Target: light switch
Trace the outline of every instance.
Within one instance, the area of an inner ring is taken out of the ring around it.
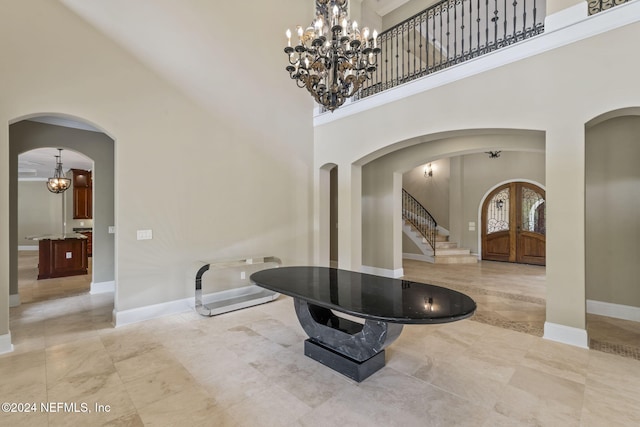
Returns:
[[[246,274],[244,271],[240,273],[240,279],[242,280],[246,279]]]
[[[152,230],[137,230],[137,240],[148,240],[152,239]]]
[[[72,252],[66,252],[66,259],[72,259]]]
[[[115,226],[109,226],[108,229],[108,233],[110,234],[114,234],[115,232]]]

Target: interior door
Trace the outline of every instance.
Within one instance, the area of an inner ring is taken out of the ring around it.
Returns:
[[[482,210],[482,259],[488,260],[545,265],[546,230],[545,199],[545,191],[532,184],[521,182],[512,182],[495,189],[485,200]]]

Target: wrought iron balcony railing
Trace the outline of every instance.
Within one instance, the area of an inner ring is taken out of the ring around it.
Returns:
[[[588,2],[588,11],[589,15],[593,15],[600,12],[625,3],[631,0],[592,0]]]
[[[380,34],[378,40],[381,51],[378,55],[378,65],[377,70],[354,99],[360,99],[479,56],[544,32],[545,0],[459,0],[444,0]]]

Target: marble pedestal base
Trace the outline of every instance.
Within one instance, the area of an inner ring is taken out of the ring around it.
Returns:
[[[385,354],[384,349],[369,359],[363,361],[359,361],[352,359],[307,338],[304,344],[304,351],[305,355],[351,379],[360,382],[367,378],[380,369],[385,366]]]
[[[295,310],[302,327],[310,338],[305,343],[305,355],[310,357],[346,376],[357,381],[362,381],[385,365],[384,349],[394,341],[400,334],[404,325],[366,319],[363,324],[358,323],[339,317],[327,308],[311,304],[299,298],[294,298]]]

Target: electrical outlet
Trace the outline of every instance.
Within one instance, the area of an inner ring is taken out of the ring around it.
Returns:
[[[246,274],[244,271],[240,273],[240,279],[242,280],[246,279]]]
[[[72,252],[66,252],[66,259],[72,259]]]
[[[152,230],[137,230],[137,240],[151,240],[152,238]]]

